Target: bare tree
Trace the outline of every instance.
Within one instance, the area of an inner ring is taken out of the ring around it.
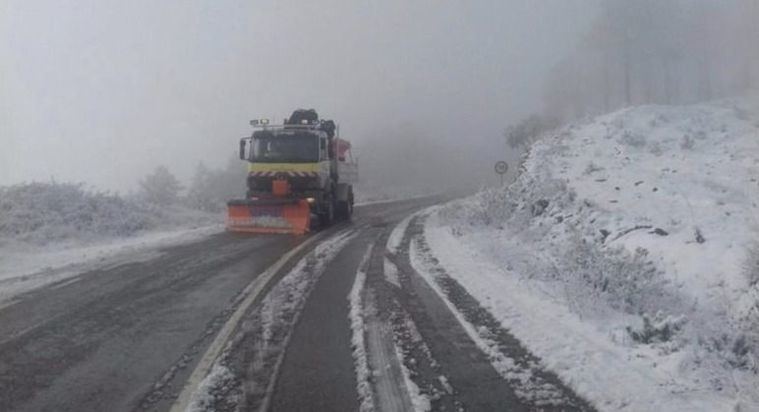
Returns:
[[[547,112],[563,118],[574,117],[640,103],[659,103],[678,104],[733,95],[759,85],[759,0],[735,0],[720,2],[705,0],[607,0],[602,3],[602,9],[586,36],[574,52],[559,61],[547,78],[544,93]]]

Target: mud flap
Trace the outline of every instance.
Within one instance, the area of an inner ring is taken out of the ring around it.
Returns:
[[[303,199],[294,200],[280,199],[261,199],[259,200],[233,200],[228,202],[228,212],[226,220],[226,229],[233,232],[254,233],[304,234],[310,230],[310,208],[308,202]]]

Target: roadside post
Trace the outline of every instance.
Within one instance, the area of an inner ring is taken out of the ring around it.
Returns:
[[[504,176],[508,171],[508,164],[504,161],[499,161],[495,163],[495,171],[500,177],[500,185],[503,186],[504,180]]]

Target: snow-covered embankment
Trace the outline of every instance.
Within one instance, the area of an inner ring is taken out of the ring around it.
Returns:
[[[603,410],[757,410],[759,406],[759,187],[759,103],[743,99],[685,107],[647,106],[632,108],[571,125],[533,145],[518,179],[508,189],[484,191],[475,196],[449,204],[428,216],[425,234],[433,253],[454,277],[570,386]]]

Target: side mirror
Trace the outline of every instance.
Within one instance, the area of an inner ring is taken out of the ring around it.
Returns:
[[[242,138],[244,139],[240,139],[239,146],[239,158],[242,160],[247,160],[246,153],[245,154],[246,148],[246,139]]]

